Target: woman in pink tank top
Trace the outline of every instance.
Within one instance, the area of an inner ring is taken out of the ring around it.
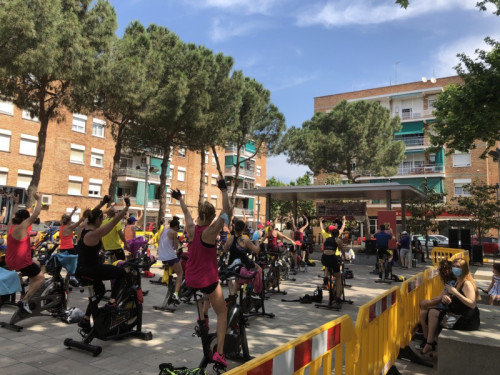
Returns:
[[[63,214],[61,218],[61,226],[59,231],[60,247],[60,251],[66,251],[71,254],[77,254],[74,248],[73,237],[73,232],[86,218],[90,212],[89,210],[86,210],[78,221],[74,223],[71,223],[72,216],[77,210],[76,205],[73,210],[70,214]]]
[[[198,289],[204,293],[206,298],[200,316],[205,315],[205,321],[208,327],[208,307],[212,306],[217,316],[217,351],[213,355],[212,360],[227,368],[227,363],[223,352],[227,321],[227,311],[226,304],[218,276],[216,239],[225,224],[228,225],[229,201],[225,181],[222,179],[218,181],[218,186],[222,193],[222,212],[216,220],[215,206],[206,201],[199,207],[197,223],[196,226],[179,190],[171,191],[172,198],[179,200],[182,209],[185,216],[185,223],[189,238],[193,238],[189,248],[189,258],[186,266],[185,279],[187,285],[192,288]]]

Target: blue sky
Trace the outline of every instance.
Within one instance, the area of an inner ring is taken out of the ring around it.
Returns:
[[[183,41],[198,44],[233,57],[235,61],[234,68],[262,83],[271,93],[273,102],[285,116],[287,125],[299,127],[313,115],[313,99],[318,96],[417,81],[423,76],[447,77],[456,74],[453,68],[458,62],[456,54],[462,52],[472,56],[476,48],[485,48],[484,37],[491,36],[500,40],[500,18],[488,12],[480,12],[475,6],[477,0],[411,0],[408,10],[401,9],[393,0],[110,0],[117,12],[120,36],[131,21],[137,20],[146,26],[152,23],[164,26],[179,35]],[[296,179],[308,170],[305,166],[289,165],[283,156],[268,158],[267,178],[273,176],[285,182]]]

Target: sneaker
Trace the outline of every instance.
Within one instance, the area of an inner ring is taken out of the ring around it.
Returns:
[[[84,333],[86,333],[90,332],[91,328],[90,320],[84,318],[78,323],[78,327],[80,327]]]
[[[174,293],[171,298],[173,303],[177,305],[179,305],[181,302],[178,296]]]
[[[216,352],[213,354],[212,361],[220,365],[225,368],[227,367],[227,363],[224,354],[220,354],[217,352]]]
[[[23,310],[29,314],[32,314],[32,312],[30,308],[28,303],[22,300],[17,303],[18,307],[23,309]]]
[[[340,310],[342,308],[342,304],[340,302],[336,301],[332,303],[332,307],[338,310]]]

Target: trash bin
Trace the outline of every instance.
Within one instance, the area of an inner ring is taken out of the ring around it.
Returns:
[[[471,263],[479,263],[482,267],[483,263],[483,249],[481,245],[474,245],[472,248],[472,254]]]
[[[376,240],[367,240],[365,244],[366,253],[369,254],[375,254],[376,252]]]

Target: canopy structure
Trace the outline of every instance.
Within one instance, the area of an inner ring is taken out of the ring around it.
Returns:
[[[273,199],[288,201],[292,201],[294,209],[294,216],[296,216],[297,201],[310,200],[338,200],[342,199],[357,200],[386,200],[387,204],[387,210],[391,210],[391,200],[398,200],[401,202],[402,216],[402,225],[404,230],[406,226],[405,204],[408,199],[424,198],[425,194],[413,186],[409,185],[402,185],[398,183],[367,183],[363,184],[318,185],[298,186],[289,186],[281,187],[277,186],[269,187],[262,187],[254,189],[243,189],[243,194],[257,196],[266,198],[266,219],[270,220],[270,206]]]

